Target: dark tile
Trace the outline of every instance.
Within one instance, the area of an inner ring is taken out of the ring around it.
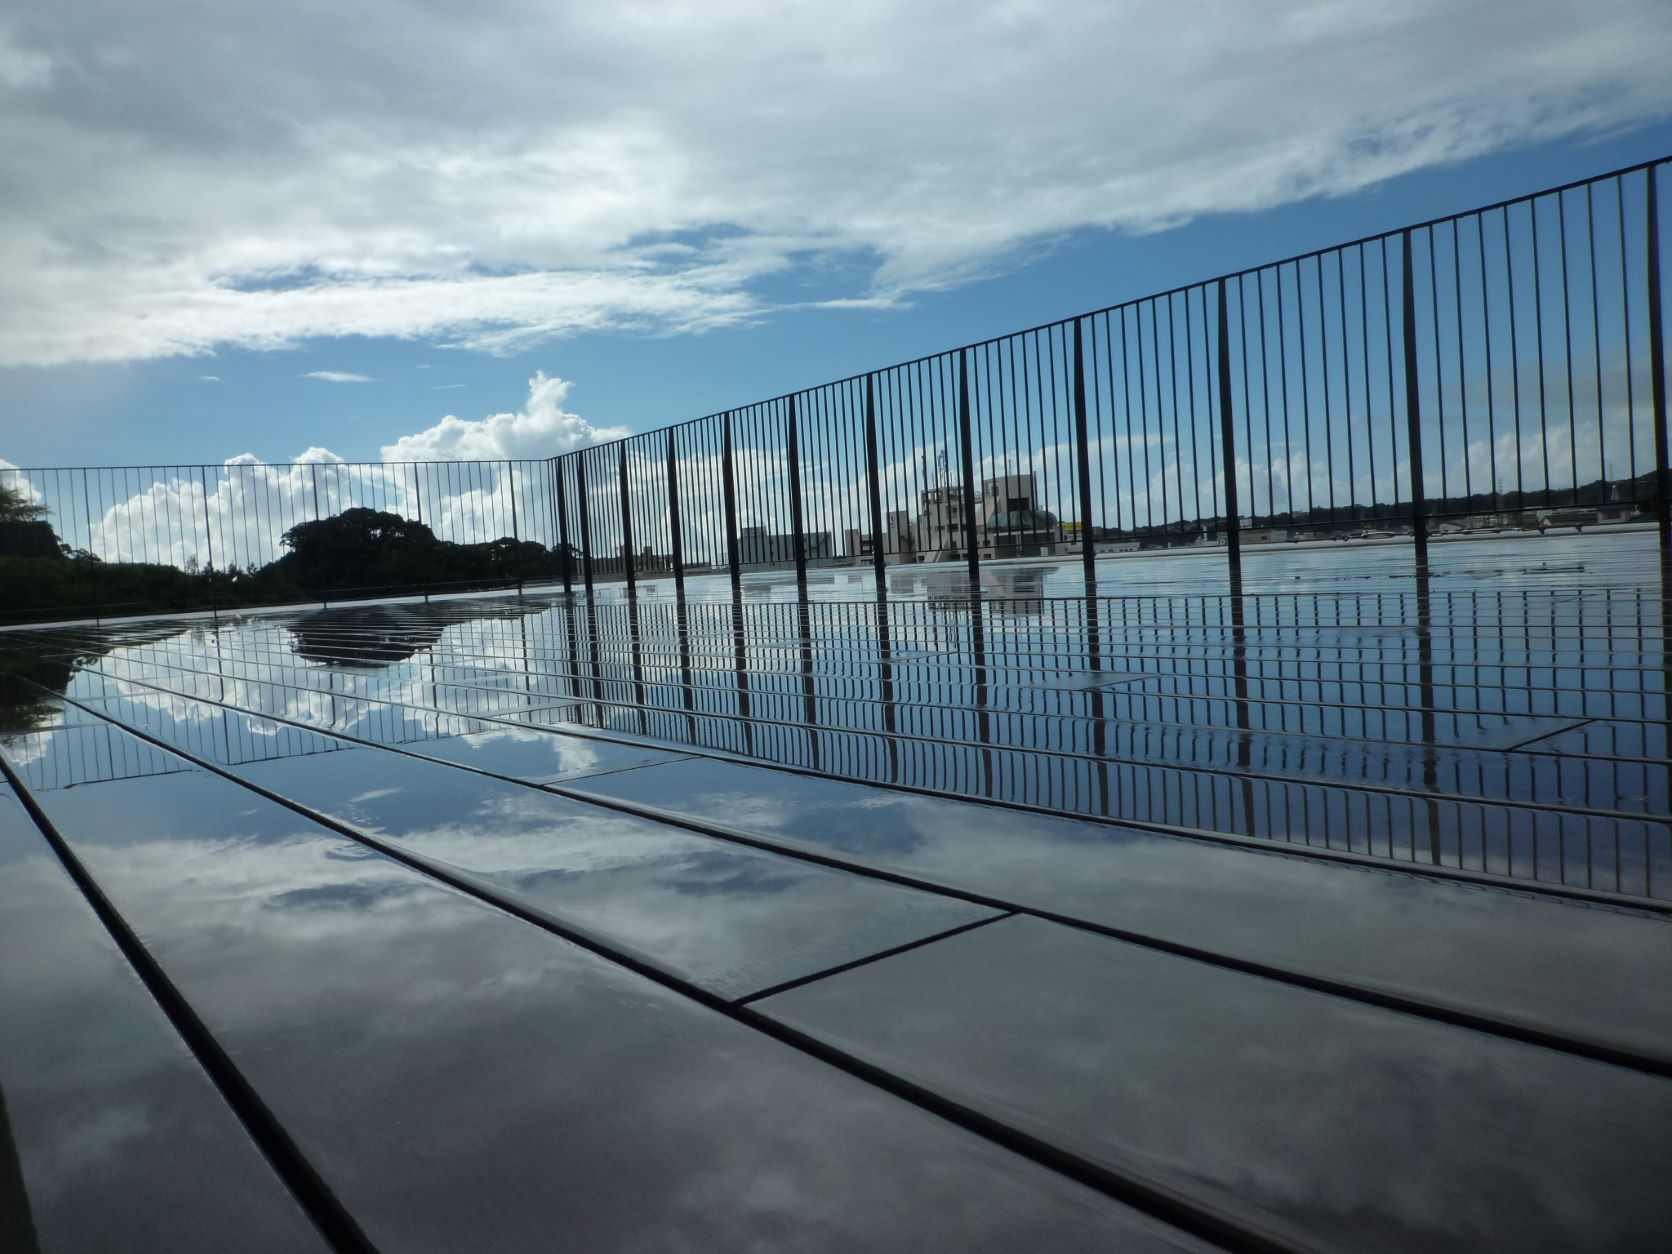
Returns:
[[[230,1251],[321,1251],[326,1246],[125,959],[10,788],[0,782],[0,1176],[14,1160],[21,1169],[26,1204],[0,1178],[0,1206],[27,1205],[0,1218],[0,1246],[9,1250],[82,1251],[146,1250],[214,1254]],[[26,1218],[36,1245],[23,1245]]]
[[[988,908],[820,866],[433,763],[373,749],[356,750],[238,767],[241,777],[424,860],[466,874],[483,889],[726,998],[736,998],[993,915]]]
[[[1663,919],[1369,867],[1347,865],[1051,816],[1001,809],[729,763],[692,760],[566,784],[590,795],[628,800],[954,888],[1135,933],[1493,1017],[1672,1061],[1672,999],[1645,996],[1672,962],[1672,925]]]
[[[1076,1185],[727,1018],[328,831],[221,778],[190,773],[45,793],[42,801],[145,944],[377,1248],[412,1252],[589,1250],[1013,1250],[1024,1245],[1083,1251],[1199,1248],[1106,1197]]]
[[[1662,1182],[1672,1148],[1672,1081],[1355,1003],[1032,919],[1019,917],[936,943],[757,1002],[758,1011],[859,1058],[1086,1158],[1307,1248],[1397,1251],[1653,1250],[1672,1223],[1672,1196]]]

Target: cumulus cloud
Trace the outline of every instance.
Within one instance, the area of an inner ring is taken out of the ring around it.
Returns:
[[[570,382],[536,372],[521,410],[466,421],[453,415],[381,448],[382,462],[349,462],[329,448],[311,445],[287,462],[270,463],[250,451],[227,458],[220,466],[164,468],[147,481],[143,473],[122,468],[93,470],[86,476],[22,469],[0,458],[0,484],[45,507],[62,540],[107,560],[259,567],[283,554],[282,533],[297,523],[359,507],[394,512],[425,523],[444,539],[472,543],[513,534],[549,545],[559,540],[549,498],[549,469],[527,463],[628,434],[624,429],[597,427],[564,408]],[[611,510],[602,496],[593,509],[601,529]]]
[[[1254,210],[1308,196],[1346,193],[1400,173],[1550,137],[1602,132],[1667,114],[1672,99],[1662,51],[1672,42],[1672,9],[1661,0],[1525,0],[1508,22],[1501,0],[1115,0],[1093,7],[1062,0],[764,5],[757,0],[593,6],[450,0],[388,20],[343,20],[340,4],[299,0],[279,11],[163,0],[144,7],[93,0],[21,10],[0,50],[0,79],[13,86],[0,125],[0,364],[129,359],[291,345],[316,336],[396,336],[504,353],[582,330],[690,331],[759,317],[799,281],[828,305],[873,307],[993,271],[1079,228],[1152,230],[1207,212]]]
[[[571,386],[569,381],[539,372],[529,382],[529,396],[521,411],[494,414],[478,420],[465,420],[451,414],[419,433],[406,435],[379,450],[384,461],[484,460],[545,458],[591,444],[622,438],[628,433],[622,428],[598,428],[562,407]]]
[[[43,53],[20,46],[4,31],[0,29],[0,88],[23,89],[44,88],[52,82],[53,64],[51,58]]]
[[[308,372],[300,377],[311,378],[333,383],[364,383],[374,381],[371,377],[355,373],[340,371],[325,370]]]

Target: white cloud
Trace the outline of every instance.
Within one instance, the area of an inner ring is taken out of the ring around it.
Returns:
[[[254,569],[282,555],[282,533],[296,523],[358,507],[389,511],[426,523],[443,539],[473,543],[513,534],[549,545],[557,543],[548,467],[525,463],[628,434],[624,429],[596,427],[562,407],[571,383],[536,372],[522,410],[467,421],[453,415],[381,448],[381,463],[349,463],[331,449],[312,445],[284,463],[272,464],[248,451],[226,459],[219,468],[165,468],[147,480],[123,468],[91,470],[88,477],[23,470],[0,458],[0,483],[47,507],[61,539],[111,561],[160,562],[183,566],[193,561]],[[602,496],[594,510],[598,525],[609,510]]]
[[[52,59],[45,54],[25,48],[15,43],[5,31],[0,30],[0,87],[21,90],[47,87],[51,83],[54,69]]]
[[[333,383],[362,383],[374,381],[371,377],[349,372],[324,370],[308,372],[301,376]]]
[[[206,374],[198,377],[198,381],[208,383],[218,383],[222,382],[221,377],[211,374]]]
[[[528,401],[520,412],[495,414],[478,420],[466,420],[450,415],[423,431],[405,436],[379,450],[384,461],[485,460],[545,458],[586,445],[617,439],[628,433],[622,428],[596,428],[582,418],[561,408],[571,386],[571,382],[539,372],[530,380]]]
[[[1399,173],[1554,136],[1599,133],[1666,114],[1672,99],[1662,51],[1672,42],[1672,7],[1659,0],[1525,0],[1508,20],[1502,0],[1241,0],[1058,2],[777,4],[737,1],[617,6],[440,3],[387,20],[343,21],[340,5],[300,0],[284,9],[90,0],[21,10],[0,50],[0,79],[15,87],[0,121],[0,364],[108,361],[290,345],[321,335],[420,337],[487,351],[516,351],[553,336],[596,330],[686,331],[760,316],[771,304],[761,280],[817,278],[816,300],[869,306],[987,272],[1080,227],[1149,230],[1206,212],[1252,210],[1308,196],[1346,193]]]

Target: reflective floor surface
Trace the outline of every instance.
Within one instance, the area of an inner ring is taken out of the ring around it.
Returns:
[[[1437,543],[1425,573],[1399,545],[1252,550],[1237,586],[1213,553],[1160,556],[993,566],[976,594],[960,569],[821,570],[802,589],[787,575],[598,589],[0,633],[0,640],[0,1223],[0,1247],[30,1250],[885,1249],[1659,1250],[1672,1210],[1663,1182],[1672,1151],[1672,811],[1667,798],[1669,595],[1652,533]]]

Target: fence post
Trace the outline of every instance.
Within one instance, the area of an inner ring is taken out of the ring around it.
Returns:
[[[554,496],[556,508],[558,541],[565,595],[572,594],[572,563],[568,527],[564,460],[562,454],[551,458],[554,480]]]
[[[1416,563],[1425,567],[1428,559],[1428,539],[1423,476],[1423,466],[1412,252],[1413,232],[1408,228],[1402,232],[1402,326],[1410,495]]]
[[[959,368],[959,431],[963,476],[963,519],[970,593],[971,597],[980,597],[980,570],[979,545],[975,524],[975,479],[976,469],[974,464],[968,366],[968,349],[960,349],[958,354]]]
[[[1647,311],[1656,466],[1655,495],[1659,536],[1663,555],[1672,556],[1672,470],[1669,463],[1669,438],[1664,353],[1661,267],[1658,216],[1657,165],[1646,170],[1648,299]]]
[[[216,596],[214,580],[214,555],[212,531],[208,503],[207,466],[200,466],[200,483],[203,488],[203,509],[208,562],[205,569],[212,615],[218,617],[218,601]]]
[[[873,541],[872,565],[878,592],[882,590],[885,573],[886,560],[881,502],[879,454],[874,403],[874,376],[867,373],[865,388],[865,409],[866,447],[869,507]]]
[[[583,576],[589,602],[594,592],[594,571],[587,485],[587,459],[584,452],[577,453],[577,481]]]
[[[671,427],[667,429],[666,450],[666,465],[671,558],[676,594],[679,598],[684,596],[684,568],[676,452],[675,428]]]
[[[630,594],[636,589],[628,470],[627,443],[624,439],[618,446],[619,453],[618,472],[623,545],[622,551],[624,578]]]
[[[86,532],[86,543],[85,550],[89,555],[94,553],[94,542],[91,518],[91,499],[87,468],[82,468],[83,510]],[[108,587],[101,563],[94,573],[95,594],[94,617],[96,625],[102,619],[105,597]]]
[[[798,587],[805,589],[807,565],[806,554],[806,535],[804,522],[799,457],[798,426],[796,396],[790,395],[788,402],[787,433],[787,456],[789,464],[789,487],[795,566]]]
[[[520,528],[517,505],[516,492],[515,464],[511,459],[506,460],[508,490],[510,501],[513,540],[520,543]],[[515,556],[517,574],[515,580],[519,598],[523,595],[523,580],[520,551]]]
[[[520,526],[519,522],[516,495],[516,485],[514,464],[510,459],[506,460],[508,489],[510,500],[513,539],[520,541]]]
[[[741,581],[740,557],[736,510],[736,492],[734,476],[731,415],[729,411],[723,415],[722,430],[722,469],[727,557],[734,597],[739,594]]]
[[[1076,435],[1077,472],[1079,477],[1079,502],[1082,564],[1088,588],[1095,580],[1095,548],[1092,517],[1093,504],[1089,450],[1089,422],[1084,371],[1082,321],[1077,317],[1074,321],[1072,349],[1073,395]]]
[[[1234,581],[1241,578],[1239,509],[1235,470],[1235,443],[1232,416],[1233,402],[1231,377],[1227,280],[1222,279],[1217,282],[1217,365],[1221,439],[1221,478],[1226,516],[1226,547],[1229,570]]]

